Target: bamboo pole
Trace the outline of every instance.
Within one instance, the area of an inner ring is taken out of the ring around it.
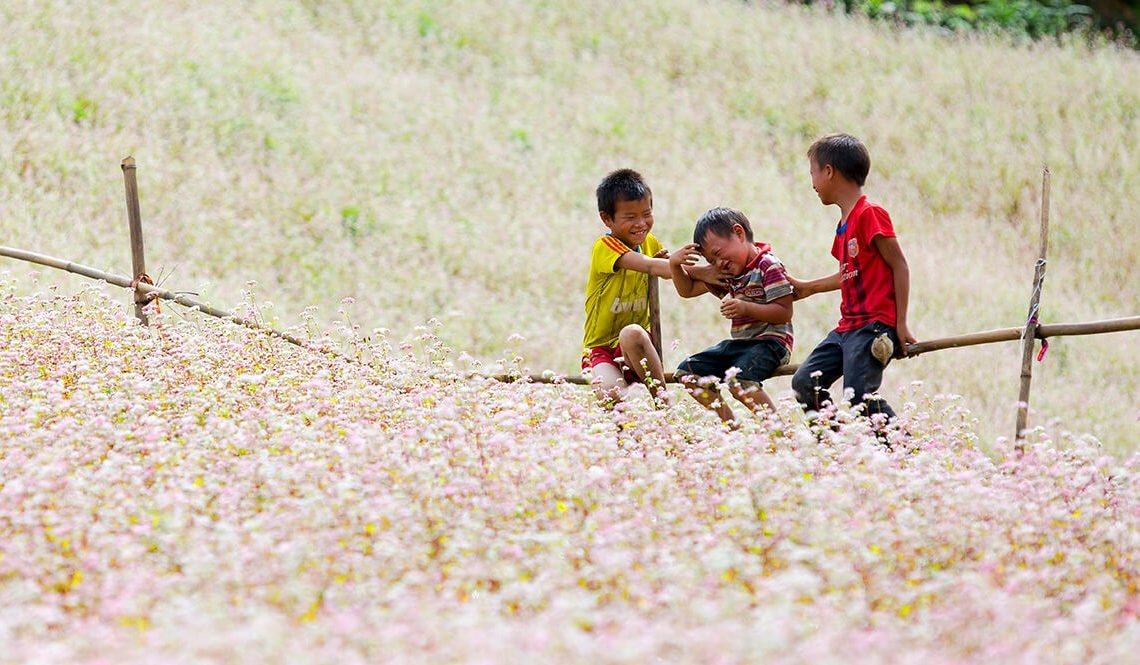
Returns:
[[[132,274],[135,283],[150,282],[150,278],[146,275],[142,229],[136,175],[136,165],[133,156],[128,156],[122,161],[121,166],[124,177],[129,226],[132,261]],[[134,291],[135,315],[144,326],[148,324],[145,308],[150,299],[137,287]]]
[[[1017,340],[1021,338],[1024,329],[1013,327],[933,339],[909,345],[906,360],[933,351]],[[0,255],[69,272],[124,288],[132,288],[131,278],[106,272],[51,256],[0,245]],[[1052,337],[1073,336],[1140,330],[1140,315],[1090,322],[1047,324],[1036,326],[1036,337],[1040,339]],[[154,297],[175,302],[184,306],[197,309],[208,315],[238,323],[252,329],[265,332],[293,344],[307,348],[313,348],[291,335],[220,310],[194,299],[146,284],[136,286],[145,294],[156,293]],[[546,374],[531,374],[524,376],[499,375],[484,377],[506,382],[525,380],[536,383],[553,383],[558,382],[575,385],[589,385],[581,375],[553,376]],[[788,364],[776,369],[775,376],[793,375],[799,364]],[[666,373],[667,382],[676,383],[672,373]]]
[[[663,353],[659,295],[659,278],[653,275],[648,275],[648,297],[651,341],[663,366],[665,362]]]
[[[1039,338],[1063,336],[1076,336],[1127,331],[1140,329],[1140,316],[1135,316],[1115,319],[1078,323],[1040,324],[1037,329]]]
[[[1036,263],[1028,313],[1022,338],[1022,356],[1019,393],[1015,432],[1015,439],[1020,442],[1023,438],[1023,433],[1028,424],[1028,406],[1032,376],[1032,365],[1034,348],[1037,336],[1038,314],[1045,273],[1048,244],[1050,177],[1050,172],[1047,164],[1042,171],[1042,185],[1040,243],[1039,257]]]
[[[921,354],[948,349],[1021,340],[1025,328],[1010,327],[933,339],[909,345],[903,360],[913,358]],[[1075,323],[1043,324],[1036,327],[1036,339],[1042,339],[1053,337],[1088,335],[1140,330],[1140,316]],[[554,378],[548,375],[532,374],[526,377],[529,381],[537,383],[550,383],[559,382],[578,385],[587,385],[587,381],[577,374]],[[773,376],[791,376],[798,368],[799,364],[789,364],[777,368]],[[496,379],[507,382],[521,379],[517,376],[497,375]],[[667,383],[676,383],[672,373],[665,372]]]
[[[1008,341],[1014,341],[1020,339],[1024,331],[1020,328],[1003,328],[923,341],[914,344],[908,345],[906,359],[924,353],[946,349]]]

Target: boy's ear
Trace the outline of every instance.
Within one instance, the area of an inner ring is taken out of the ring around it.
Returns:
[[[608,227],[612,226],[613,222],[612,218],[609,214],[604,211],[599,211],[599,216],[602,222]]]

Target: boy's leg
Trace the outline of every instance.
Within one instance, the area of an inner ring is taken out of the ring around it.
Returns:
[[[755,414],[763,416],[766,410],[771,413],[775,413],[775,405],[773,401],[759,383],[750,381],[733,381],[730,385],[730,390],[733,396]]]
[[[647,331],[639,325],[633,324],[623,328],[619,334],[619,345],[624,356],[624,363],[631,368],[641,380],[645,381],[652,395],[657,398],[663,397],[667,390],[661,359],[652,343],[652,339]],[[647,376],[653,381],[646,382]]]
[[[699,403],[713,411],[725,422],[730,423],[734,421],[734,415],[730,407],[726,404],[718,390],[714,390],[709,386],[701,384],[701,378],[694,374],[684,374],[679,379],[686,391],[696,399]]]
[[[829,389],[844,371],[844,355],[839,334],[833,330],[811,353],[797,370],[792,380],[792,387],[797,400],[806,411],[819,411],[825,402],[831,401]],[[819,376],[812,376],[818,372]]]
[[[593,366],[591,370],[594,378],[592,385],[598,402],[615,402],[620,401],[628,386],[623,376],[623,370],[614,364],[606,363],[600,363]]]
[[[881,384],[883,371],[889,362],[882,364],[871,354],[871,344],[878,335],[885,332],[891,335],[895,348],[899,348],[897,337],[891,327],[875,322],[848,333],[843,341],[843,372],[845,389],[849,388],[853,391],[852,406],[864,404],[864,414],[869,417],[882,413],[889,419],[894,419],[895,413],[888,403],[877,394]]]
[[[699,353],[684,359],[678,366],[676,374],[687,392],[702,405],[716,412],[723,421],[731,423],[735,420],[731,409],[722,397],[719,390],[713,388],[707,380],[712,377],[724,377],[727,367],[724,349],[729,340],[725,340]]]
[[[629,384],[630,372],[619,366],[615,359],[620,353],[620,347],[597,347],[584,352],[581,364],[583,371],[589,370],[592,375],[591,385],[599,402],[612,404],[620,401]]]
[[[758,340],[735,340],[729,343],[734,355],[733,366],[740,368],[739,372],[730,384],[730,389],[734,397],[743,403],[755,414],[762,415],[765,407],[775,414],[775,403],[762,387],[762,382],[773,376],[778,368],[790,361],[790,352],[786,346],[773,339],[760,339]]]

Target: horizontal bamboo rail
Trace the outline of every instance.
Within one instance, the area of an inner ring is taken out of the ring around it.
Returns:
[[[211,316],[233,322],[255,330],[262,331],[296,345],[309,348],[310,346],[298,338],[273,328],[261,325],[256,322],[219,309],[190,297],[141,282],[136,282],[129,277],[101,271],[91,267],[37,253],[4,246],[0,246],[0,255],[69,272],[93,279],[105,281],[111,284],[143,293],[149,299],[156,298],[175,302],[186,307],[196,309]]]
[[[965,334],[923,341],[907,346],[907,358],[912,358],[925,353],[954,348],[1020,340],[1024,328],[1012,327]],[[1087,322],[1052,324],[1042,324],[1037,327],[1036,338],[1041,339],[1052,337],[1085,335],[1140,330],[1140,316]],[[563,377],[552,377],[548,374],[531,374],[525,378],[537,383],[548,383],[561,382],[580,385],[588,385],[588,381],[580,375],[571,375]],[[791,376],[798,368],[800,364],[788,364],[778,368],[773,376]],[[501,381],[515,381],[523,378],[522,376],[496,375],[495,378]],[[666,373],[666,382],[677,383],[673,373]]]
[[[271,335],[293,344],[307,348],[314,348],[302,340],[278,330],[218,309],[188,296],[143,283],[135,284],[130,277],[101,271],[91,267],[37,253],[0,245],[0,255],[69,272],[129,289],[137,289],[150,297],[171,301],[214,317],[230,321]],[[984,331],[923,341],[907,346],[908,358],[926,353],[946,349],[1019,340],[1024,328],[1015,327]],[[1140,329],[1140,315],[1114,319],[1076,323],[1042,324],[1037,327],[1036,338],[1042,338],[1120,332]],[[559,376],[544,373],[524,375],[496,375],[488,378],[509,382],[525,379],[535,383],[563,383],[588,386],[588,381],[580,375]],[[799,364],[788,364],[777,369],[774,376],[788,376],[794,374]],[[672,373],[666,373],[667,382],[675,383],[676,379]]]

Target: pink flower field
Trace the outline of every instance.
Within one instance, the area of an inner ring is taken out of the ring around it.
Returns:
[[[903,404],[892,450],[879,446],[858,421],[816,437],[785,403],[778,419],[729,431],[677,391],[670,409],[653,411],[642,391],[613,412],[601,409],[580,386],[507,384],[468,375],[492,369],[440,344],[434,322],[401,341],[380,330],[365,335],[349,320],[327,332],[309,324],[290,331],[312,341],[312,350],[164,305],[147,329],[132,322],[125,294],[94,287],[77,292],[24,295],[4,281],[0,296],[0,661],[16,663],[387,662],[599,662],[1118,663],[1134,661],[1140,646],[1140,457],[1108,457],[1093,440],[1035,430],[1021,456],[1007,442],[979,442],[973,422],[952,396],[932,396]],[[522,369],[523,360],[504,351],[505,364]]]

